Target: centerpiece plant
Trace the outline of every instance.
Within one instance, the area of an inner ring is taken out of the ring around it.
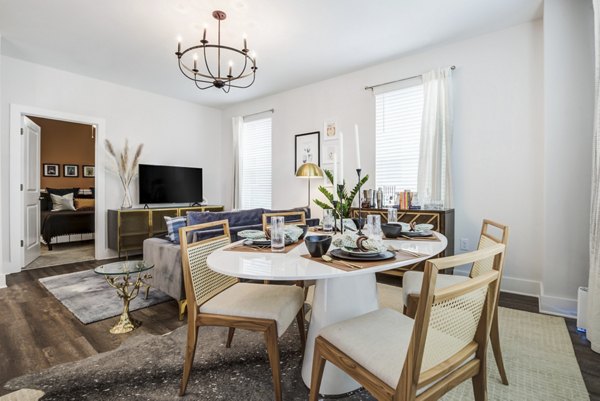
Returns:
[[[334,202],[334,194],[323,186],[319,186],[318,189],[324,196],[329,203],[323,201],[318,199],[313,199],[314,203],[323,209],[333,209],[340,218],[350,218],[350,211],[354,199],[359,192],[361,188],[368,180],[369,176],[365,175],[352,189],[349,193],[344,179],[342,183],[337,185],[337,189],[334,186],[333,190],[336,191],[338,201]],[[329,182],[333,184],[334,180],[333,173],[329,170],[323,170]]]

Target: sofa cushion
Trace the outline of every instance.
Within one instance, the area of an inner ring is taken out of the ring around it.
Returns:
[[[161,238],[154,237],[144,240],[143,245],[143,260],[150,264],[153,264],[155,268],[150,271],[152,276],[149,280],[152,287],[156,288],[178,301],[185,298],[182,263],[180,246]]]
[[[188,220],[188,226],[222,220],[228,220],[230,227],[246,225],[262,224],[262,215],[265,209],[259,208],[255,209],[236,211],[212,212],[195,212],[193,211],[187,212]]]

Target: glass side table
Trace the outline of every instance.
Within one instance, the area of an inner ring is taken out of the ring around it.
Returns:
[[[133,319],[130,314],[129,308],[130,302],[138,296],[140,287],[145,286],[148,291],[149,285],[144,281],[153,277],[147,272],[155,266],[139,260],[137,261],[121,261],[98,266],[94,270],[95,273],[104,275],[109,285],[117,290],[117,294],[123,301],[123,311],[118,322],[114,327],[110,329],[110,333],[115,334],[122,334],[130,332],[141,325],[141,322]]]

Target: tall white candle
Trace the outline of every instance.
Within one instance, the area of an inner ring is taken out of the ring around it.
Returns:
[[[361,169],[360,152],[359,134],[358,129],[358,125],[356,124],[354,125],[355,131],[355,147],[356,157],[357,169]]]
[[[333,175],[333,196],[334,200],[337,200],[337,192],[338,174],[337,155],[338,154],[334,154],[333,161],[334,166]]]

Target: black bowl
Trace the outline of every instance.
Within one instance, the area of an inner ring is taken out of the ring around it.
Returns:
[[[303,231],[302,235],[298,238],[300,239],[303,239],[306,235],[308,231],[308,225],[297,225],[297,227],[301,228]]]
[[[328,235],[309,235],[304,238],[305,243],[307,248],[309,252],[312,257],[320,257],[327,253],[332,241],[332,237]]]
[[[402,232],[402,226],[399,224],[381,224],[381,227],[385,237],[390,238],[396,238],[400,236]]]

